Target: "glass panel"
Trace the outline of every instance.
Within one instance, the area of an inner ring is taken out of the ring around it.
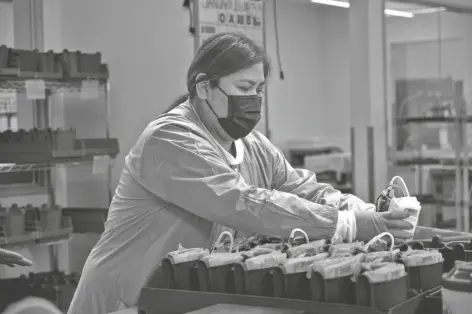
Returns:
[[[16,94],[12,93],[0,93],[0,132],[7,130],[16,130]],[[13,31],[13,6],[12,2],[6,2],[0,1],[0,46],[4,45],[8,47],[13,47],[14,42]],[[1,68],[1,62],[0,65]]]
[[[387,39],[388,99],[391,120],[390,133],[391,157],[397,161],[394,172],[404,177],[413,192],[422,196],[423,204],[422,223],[426,225],[471,230],[465,221],[469,221],[467,205],[458,203],[461,199],[468,202],[469,197],[467,177],[467,167],[460,166],[461,154],[467,154],[469,128],[458,119],[471,110],[472,82],[472,63],[470,57],[472,50],[472,15],[447,11],[441,7],[430,7],[387,1],[387,8],[413,14],[410,18],[386,17]]]

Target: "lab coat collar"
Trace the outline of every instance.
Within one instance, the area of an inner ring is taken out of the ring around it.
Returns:
[[[213,136],[209,130],[206,127],[193,106],[192,106],[188,100],[187,100],[185,105],[188,106],[193,113],[197,117],[198,122],[201,126],[207,133],[211,139],[214,144],[218,147],[220,151],[224,154],[225,158],[229,165],[234,166],[240,165],[244,159],[244,147],[243,143],[241,139],[234,141],[235,149],[236,156],[234,156],[225,149],[222,146]]]

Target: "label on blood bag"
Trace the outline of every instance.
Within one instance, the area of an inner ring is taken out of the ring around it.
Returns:
[[[338,268],[336,272],[337,277],[342,277],[350,275],[353,273],[353,269],[352,265],[345,265],[345,266]]]
[[[418,209],[406,208],[404,211],[408,213],[409,214],[411,215],[409,216],[417,217],[419,213],[419,210]]]
[[[310,265],[315,261],[316,261],[316,256],[313,256],[309,257],[304,257],[293,260],[288,260],[288,262],[284,264],[284,267],[287,274],[299,273],[308,271]]]

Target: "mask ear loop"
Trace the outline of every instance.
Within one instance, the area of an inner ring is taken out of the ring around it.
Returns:
[[[296,228],[292,230],[289,237],[289,244],[292,245],[292,241],[294,237],[297,232],[302,234],[305,238],[306,239],[306,243],[310,243],[309,238],[306,232],[299,228]]]
[[[380,234],[371,239],[364,247],[364,251],[366,251],[367,252],[370,246],[371,245],[379,240],[385,236],[389,236],[391,240],[390,248],[389,251],[393,251],[394,247],[394,238],[392,234],[388,232],[384,232]]]
[[[221,246],[219,245],[223,245],[222,242],[222,238],[223,240],[224,236],[228,236],[230,240],[229,254],[230,253],[232,253],[234,242],[234,238],[232,234],[228,231],[225,231],[221,233],[215,242],[212,252],[213,254],[215,250]]]

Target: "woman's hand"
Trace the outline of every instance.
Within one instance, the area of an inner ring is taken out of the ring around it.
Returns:
[[[9,265],[7,266],[14,267],[15,265],[26,266],[31,266],[32,262],[28,260],[21,255],[17,253],[10,251],[2,249],[0,249],[0,264],[5,265]]]
[[[412,235],[406,231],[412,228],[412,225],[403,219],[409,218],[409,214],[404,212],[381,212],[359,211],[355,211],[354,214],[356,218],[357,232],[356,239],[360,241],[368,241],[377,235],[383,232],[388,232],[392,234],[395,239],[395,243],[399,243],[403,242],[409,238]]]

